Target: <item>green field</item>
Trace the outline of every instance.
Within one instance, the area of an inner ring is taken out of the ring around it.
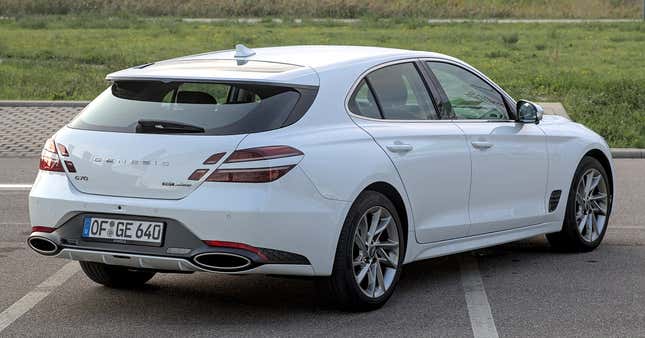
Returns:
[[[539,101],[562,101],[572,117],[600,133],[615,147],[645,147],[645,23],[547,24],[471,24],[427,25],[421,20],[363,20],[361,24],[345,25],[323,22],[314,22],[275,24],[270,21],[254,25],[226,23],[213,24],[185,23],[173,18],[155,18],[79,16],[28,16],[15,19],[0,20],[0,99],[51,99],[56,100],[91,99],[107,86],[104,77],[107,73],[130,66],[167,58],[206,51],[232,48],[238,42],[253,47],[300,44],[339,44],[370,45],[436,51],[459,57],[485,72],[515,97]]]
[[[281,17],[331,17],[335,18],[384,17],[462,18],[489,17],[504,18],[638,18],[641,13],[642,0],[0,0],[0,15],[8,16],[42,14],[81,14],[159,16],[210,17],[264,17],[268,16]]]

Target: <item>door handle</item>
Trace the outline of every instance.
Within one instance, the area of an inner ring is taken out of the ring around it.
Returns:
[[[481,149],[488,149],[494,146],[493,145],[493,144],[489,142],[485,141],[472,141],[471,143],[474,148]]]
[[[413,148],[413,146],[409,144],[399,143],[400,142],[396,142],[393,144],[387,145],[386,148],[390,151],[396,153],[403,153],[411,151]]]

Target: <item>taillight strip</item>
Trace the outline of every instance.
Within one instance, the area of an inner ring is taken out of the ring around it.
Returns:
[[[226,160],[225,163],[231,163],[255,161],[266,160],[305,155],[300,150],[287,146],[280,145],[282,146],[269,146],[250,148],[237,150],[230,155]]]
[[[217,170],[213,171],[206,179],[207,182],[227,182],[250,183],[263,183],[272,182],[283,176],[293,168],[301,160],[304,153],[299,150],[289,146],[279,145],[275,146],[266,146],[242,149],[236,150],[231,154],[226,159]],[[207,159],[203,164],[214,164],[219,162],[226,153],[216,153]],[[198,180],[206,173],[203,169],[198,169],[191,174],[189,179]]]
[[[196,169],[188,178],[188,180],[195,181],[199,181],[209,170],[210,169]]]
[[[206,180],[208,182],[225,182],[248,183],[265,183],[272,182],[283,176],[292,169],[296,165],[288,165],[284,166],[259,168],[222,169],[218,169],[208,176]]]
[[[204,164],[215,164],[219,162],[226,154],[225,152],[222,152],[211,155],[208,159],[207,159],[202,163]]]

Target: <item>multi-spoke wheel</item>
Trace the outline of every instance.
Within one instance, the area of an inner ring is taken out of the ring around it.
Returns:
[[[605,233],[611,209],[612,198],[611,191],[606,171],[596,159],[589,157],[585,157],[577,168],[570,192],[562,231],[557,233],[547,235],[549,242],[558,249],[578,251],[589,251],[594,249],[600,244]]]
[[[367,297],[376,298],[381,296],[391,287],[398,268],[400,242],[396,223],[388,210],[380,206],[374,206],[366,211],[360,219],[355,231],[352,254],[355,279],[361,290]]]
[[[598,239],[604,229],[609,201],[609,196],[605,179],[597,169],[591,168],[584,173],[579,181],[575,199],[576,217],[577,228],[582,238],[586,241],[591,243]]]
[[[329,281],[332,290],[341,306],[347,309],[363,311],[377,308],[383,305],[392,294],[400,275],[404,252],[404,240],[401,222],[394,206],[383,194],[371,191],[366,191],[359,196],[348,213],[338,244],[334,266],[333,273]]]

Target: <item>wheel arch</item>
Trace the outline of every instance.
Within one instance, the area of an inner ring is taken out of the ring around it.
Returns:
[[[611,164],[609,159],[602,150],[595,148],[586,152],[582,158],[586,157],[590,157],[595,159],[599,161],[603,167],[603,168],[608,175],[611,194],[614,195],[614,187],[613,168]]]
[[[408,244],[409,218],[405,203],[402,196],[395,187],[386,182],[380,181],[372,183],[363,189],[361,193],[365,191],[374,191],[382,194],[386,196],[394,205],[399,216],[401,220],[403,233],[404,243],[404,250],[407,249]]]

